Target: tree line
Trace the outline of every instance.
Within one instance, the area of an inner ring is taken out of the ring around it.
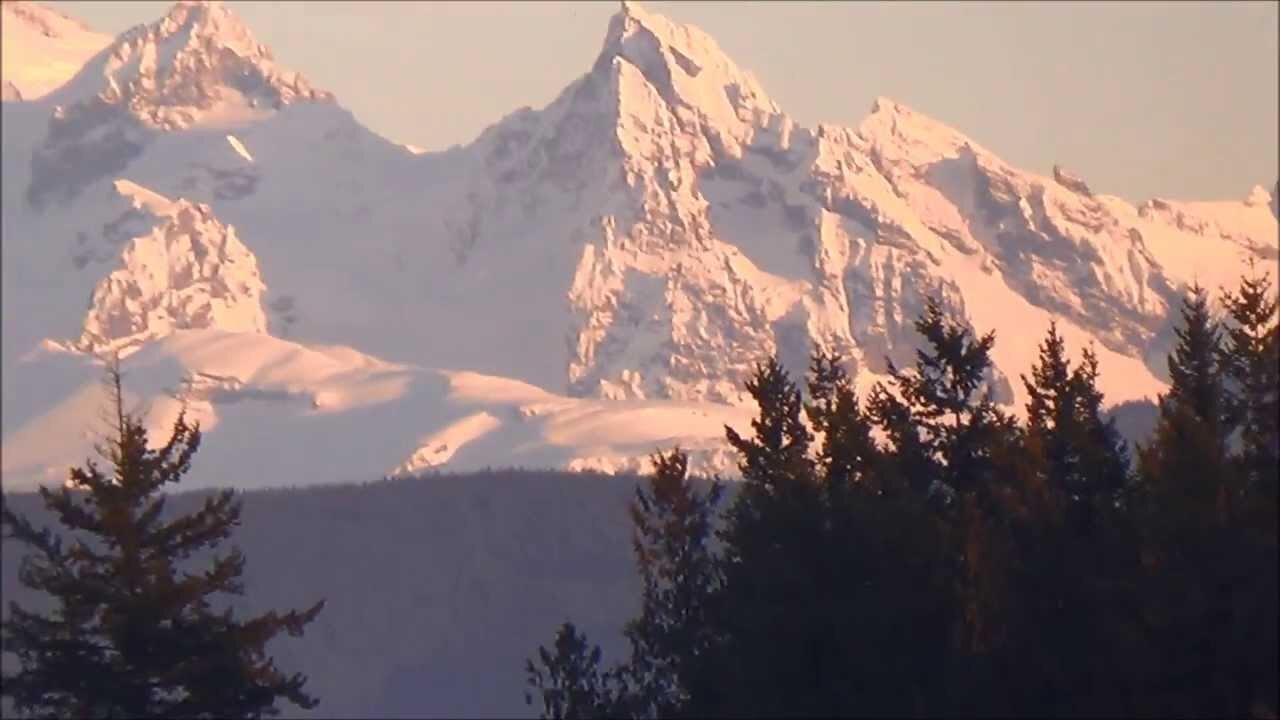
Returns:
[[[915,326],[925,341],[912,368],[890,367],[890,380],[859,399],[841,357],[816,353],[802,389],[775,359],[762,364],[746,387],[760,408],[747,437],[727,428],[743,479],[730,503],[719,480],[701,490],[679,448],[656,456],[653,476],[638,486],[630,510],[641,610],[623,629],[630,655],[606,666],[601,651],[569,622],[527,664],[527,700],[553,718],[870,715],[1274,715],[1277,708],[1276,482],[1280,464],[1280,329],[1270,276],[1253,274],[1221,299],[1226,316],[1216,319],[1204,291],[1196,287],[1183,306],[1155,435],[1133,454],[1103,415],[1097,358],[1088,347],[1075,365],[1053,325],[1028,376],[1025,419],[995,404],[988,389],[994,334],[977,336],[931,301]],[[28,548],[18,579],[55,601],[47,614],[10,604],[0,639],[18,667],[4,673],[0,696],[20,717],[258,717],[277,714],[281,703],[314,709],[304,675],[280,670],[265,648],[280,633],[300,635],[324,605],[240,619],[225,600],[244,593],[242,552],[217,552],[240,523],[241,503],[232,490],[213,494],[193,514],[166,514],[164,490],[187,474],[201,441],[200,428],[180,413],[165,444],[151,448],[142,419],[125,411],[118,364],[108,370],[113,432],[100,450],[106,466],[90,460],[57,489],[41,488],[40,498],[62,528],[39,528],[5,504],[0,507],[0,530]]]
[[[746,387],[760,409],[748,437],[725,428],[738,457],[743,484],[726,508],[721,483],[700,492],[679,449],[655,455],[653,477],[637,488],[631,507],[635,564],[642,580],[641,611],[623,629],[630,655],[606,666],[599,649],[569,621],[527,662],[527,699],[547,718],[769,716],[1069,716],[1086,715],[1274,717],[1277,710],[1277,476],[1280,472],[1280,332],[1271,277],[1251,272],[1234,292],[1223,292],[1220,319],[1198,285],[1183,302],[1155,435],[1133,453],[1102,412],[1098,359],[1090,347],[1074,365],[1057,327],[1052,325],[1027,376],[1024,420],[997,406],[988,390],[994,334],[977,335],[930,302],[915,326],[925,341],[911,368],[890,367],[890,379],[860,400],[838,356],[816,352],[801,388],[775,359],[760,365]]]

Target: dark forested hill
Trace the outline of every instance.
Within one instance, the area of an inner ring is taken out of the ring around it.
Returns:
[[[525,705],[523,664],[551,628],[571,617],[609,652],[620,648],[622,623],[635,613],[638,595],[626,509],[636,478],[550,472],[496,471],[344,486],[246,492],[243,525],[232,539],[247,555],[245,608],[257,610],[295,608],[326,597],[327,607],[302,639],[284,639],[272,647],[281,667],[310,675],[309,689],[321,698],[321,705],[309,714],[285,704],[286,716],[485,717],[536,716],[536,709]],[[3,546],[3,592],[5,603],[38,604],[38,600],[16,582],[20,549],[7,541]],[[34,494],[9,495],[11,506],[47,526],[50,520]],[[181,493],[171,498],[169,511],[192,511],[204,493]]]

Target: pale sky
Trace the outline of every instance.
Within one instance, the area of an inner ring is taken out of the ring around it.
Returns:
[[[790,2],[647,2],[645,8],[706,30],[739,65],[753,72],[782,109],[806,127],[821,121],[857,126],[877,95],[888,96],[962,131],[1016,166],[1046,174],[1056,161],[1085,178],[1095,190],[1139,201],[1154,196],[1187,199],[1242,199],[1256,183],[1272,189],[1280,172],[1278,140],[1280,2]],[[229,2],[279,61],[335,95],[366,126],[392,140],[435,150],[470,141],[485,127],[520,106],[541,107],[592,65],[617,2],[325,2]],[[161,17],[169,7],[163,2],[95,2],[47,2],[108,34]]]

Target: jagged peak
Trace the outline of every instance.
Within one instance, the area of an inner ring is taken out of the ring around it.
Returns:
[[[1253,187],[1250,193],[1244,201],[1246,205],[1253,206],[1264,206],[1269,205],[1272,201],[1272,194],[1264,187],[1260,184]]]
[[[273,59],[268,48],[257,41],[250,30],[234,11],[218,0],[183,0],[174,4],[162,19],[154,24],[161,37],[185,36],[187,48],[201,40],[215,40],[217,44],[239,51],[244,57],[260,57],[269,60]]]
[[[997,157],[959,131],[894,99],[880,96],[873,101],[870,113],[857,128],[857,135],[880,153],[903,156],[910,164],[923,165],[946,157],[974,156],[982,162],[1001,164]]]
[[[872,115],[879,114],[902,114],[914,112],[909,108],[886,96],[878,96],[873,100],[870,112]]]
[[[82,352],[97,353],[118,351],[123,353],[182,329],[216,328],[233,332],[267,333],[268,323],[262,300],[266,292],[254,253],[238,238],[235,228],[217,219],[210,206],[180,198],[171,199],[131,181],[119,178],[114,184],[115,192],[156,219],[148,231],[130,240],[119,257],[118,267],[95,285],[83,322],[81,336],[69,346]]]
[[[209,111],[229,104],[255,111],[274,109],[299,101],[332,100],[332,94],[315,88],[299,74],[276,65],[270,49],[258,42],[249,28],[231,8],[221,2],[184,0],[173,5],[163,17],[151,23],[136,26],[119,36],[96,62],[87,67],[72,84],[76,88],[60,100],[69,105],[95,101],[125,107],[146,125],[173,130],[198,124]]]
[[[892,98],[878,95],[874,100],[869,114],[859,127],[859,132],[867,137],[884,136],[946,138],[950,144],[976,146],[969,138],[953,128]]]
[[[715,114],[715,109],[704,107],[710,104],[728,104],[736,116],[758,112],[774,114],[780,112],[752,74],[739,68],[724,52],[711,36],[695,26],[677,23],[659,14],[651,12],[633,0],[623,0],[619,11],[612,17],[595,69],[607,68],[621,60],[635,66],[667,101],[682,104]]]

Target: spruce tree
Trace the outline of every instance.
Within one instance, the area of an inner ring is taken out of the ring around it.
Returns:
[[[1019,561],[1017,571],[1022,640],[1031,644],[1019,651],[1024,661],[1009,682],[1046,710],[1058,715],[1102,710],[1123,694],[1125,665],[1103,650],[1120,626],[1135,619],[1123,618],[1121,589],[1132,576],[1131,554],[1126,552],[1123,494],[1128,486],[1128,449],[1111,423],[1103,418],[1097,356],[1087,347],[1080,364],[1072,368],[1056,324],[1052,322],[1030,376],[1022,379],[1028,395],[1025,441],[1028,474],[1023,479],[1026,514],[1017,525]]]
[[[230,490],[217,493],[191,514],[165,518],[165,487],[182,481],[201,442],[199,427],[180,414],[165,445],[152,450],[142,420],[125,410],[120,370],[112,363],[108,375],[114,421],[113,436],[100,451],[110,468],[102,468],[94,460],[70,471],[70,482],[57,490],[41,487],[40,497],[62,526],[60,533],[38,528],[6,506],[0,512],[5,534],[34,551],[23,559],[19,574],[22,584],[51,596],[56,605],[48,615],[29,611],[13,603],[3,631],[4,649],[18,656],[18,671],[4,677],[3,692],[20,714],[36,717],[258,717],[277,713],[280,700],[313,709],[318,701],[304,692],[305,677],[281,672],[266,653],[266,644],[282,632],[297,636],[320,613],[323,601],[304,611],[272,612],[245,620],[236,619],[230,607],[218,611],[213,601],[219,595],[242,595],[245,558],[236,548],[222,555],[213,552],[240,523],[241,504]]]
[[[956,494],[972,493],[986,503],[995,489],[994,461],[1000,447],[1006,445],[1017,423],[997,406],[986,383],[992,367],[990,354],[995,342],[994,332],[975,338],[967,326],[946,317],[937,299],[929,297],[923,315],[914,323],[926,346],[916,351],[915,367],[902,370],[889,362],[892,391],[880,384],[874,389],[871,406],[873,417],[891,441],[904,473],[924,475],[910,481],[948,501]]]
[[[1240,479],[1233,530],[1239,537],[1234,556],[1227,560],[1241,564],[1243,587],[1233,608],[1241,634],[1234,639],[1235,655],[1242,660],[1233,677],[1239,682],[1236,694],[1261,708],[1280,708],[1277,692],[1278,647],[1280,640],[1277,630],[1277,513],[1277,479],[1280,475],[1280,434],[1277,399],[1280,394],[1280,325],[1277,321],[1277,295],[1269,274],[1251,268],[1236,292],[1224,292],[1223,301],[1227,317],[1224,341],[1219,360],[1227,387],[1226,406],[1230,425],[1238,431],[1237,452],[1233,453],[1232,464]]]
[[[1249,276],[1243,277],[1237,292],[1224,291],[1222,301],[1227,313],[1228,321],[1218,359],[1227,385],[1226,412],[1232,427],[1240,429],[1241,469],[1246,489],[1260,493],[1270,500],[1269,514],[1273,520],[1277,509],[1277,470],[1280,466],[1280,325],[1277,321],[1278,299],[1270,275],[1252,268]]]
[[[1181,322],[1174,330],[1177,342],[1168,359],[1170,386],[1161,417],[1168,417],[1176,409],[1184,409],[1208,432],[1214,435],[1214,440],[1219,440],[1224,430],[1223,423],[1226,413],[1223,377],[1219,364],[1222,351],[1222,327],[1210,311],[1208,293],[1198,284],[1192,286],[1180,309]]]
[[[1207,293],[1196,285],[1184,301],[1180,312],[1181,322],[1175,329],[1177,343],[1167,359],[1171,384],[1168,392],[1159,398],[1157,427],[1151,442],[1139,451],[1139,467],[1148,500],[1161,508],[1163,519],[1189,527],[1191,523],[1227,523],[1236,489],[1227,458],[1230,423],[1223,377],[1219,362],[1222,352],[1221,328],[1210,312]]]
[[[1229,411],[1221,368],[1221,328],[1209,309],[1207,294],[1197,285],[1183,302],[1180,325],[1175,330],[1178,342],[1168,359],[1171,388],[1160,400],[1157,429],[1149,445],[1140,448],[1142,554],[1144,559],[1143,609],[1152,639],[1149,673],[1141,701],[1146,712],[1201,715],[1244,714],[1239,696],[1238,633],[1245,632],[1237,609],[1252,587],[1236,523],[1240,486],[1235,468],[1228,455]]]
[[[1103,396],[1096,386],[1099,375],[1097,356],[1091,348],[1084,349],[1082,362],[1074,370],[1067,359],[1065,345],[1052,322],[1030,378],[1023,376],[1022,380],[1028,394],[1026,441],[1039,466],[1047,502],[1058,506],[1069,526],[1080,535],[1089,533],[1100,515],[1115,509],[1128,485],[1128,451],[1113,422],[1103,416]]]
[[[934,625],[937,590],[929,573],[934,526],[922,503],[889,476],[883,452],[873,436],[873,427],[837,354],[817,352],[811,358],[806,413],[821,439],[816,455],[816,471],[826,499],[819,519],[825,532],[817,552],[820,610],[831,639],[826,661],[845,682],[830,691],[824,711],[838,715],[899,715],[922,711],[938,668],[930,662],[940,656],[942,631]]]
[[[611,718],[628,717],[628,700],[630,694],[618,672],[600,670],[601,651],[598,645],[589,645],[587,637],[578,631],[572,622],[565,622],[558,630],[551,650],[541,645],[538,649],[538,663],[526,661],[527,682],[529,689],[525,695],[526,704],[533,705],[535,694],[542,702],[541,718],[553,720],[582,720],[592,718]]]
[[[633,525],[633,548],[642,584],[641,613],[624,630],[632,646],[632,658],[626,670],[631,679],[633,713],[642,717],[675,717],[698,712],[690,706],[696,695],[714,691],[714,672],[703,664],[715,639],[709,607],[718,585],[716,559],[711,547],[717,508],[725,487],[714,479],[705,493],[700,493],[688,473],[688,456],[678,448],[653,456],[655,471],[646,485],[639,486],[629,510]]]
[[[726,428],[727,439],[740,455],[741,484],[729,511],[721,538],[725,546],[721,557],[724,590],[717,599],[716,618],[726,643],[717,649],[719,665],[727,674],[721,704],[707,711],[719,714],[763,713],[767,714],[822,713],[830,687],[841,681],[826,661],[828,643],[833,642],[813,590],[821,574],[823,494],[809,453],[812,437],[804,422],[801,392],[776,359],[768,359],[746,385],[759,408],[752,436],[743,438],[731,428]]]
[[[1010,599],[1006,569],[1011,561],[1012,544],[1007,520],[1013,475],[1007,470],[1016,466],[1020,434],[1015,420],[998,408],[987,385],[992,366],[990,355],[995,340],[993,332],[977,337],[962,323],[946,317],[937,298],[930,298],[914,326],[924,341],[913,368],[901,369],[890,363],[891,388],[877,384],[871,400],[871,415],[889,441],[892,472],[905,478],[908,486],[926,494],[942,512],[945,555],[939,570],[951,592],[950,617],[951,666],[946,671],[954,712],[1008,712],[1007,707],[982,704],[1004,696],[988,691],[996,681],[997,663],[1011,624],[1006,606]]]
[[[560,627],[552,651],[539,647],[538,663],[526,662],[529,689],[525,701],[532,704],[535,693],[543,702],[543,717],[676,717],[698,713],[691,708],[694,701],[705,703],[707,694],[716,690],[718,677],[706,663],[714,637],[709,608],[718,583],[716,560],[710,545],[714,533],[715,511],[725,489],[719,481],[712,481],[706,493],[700,493],[688,472],[688,456],[678,448],[653,456],[655,472],[638,488],[629,509],[633,525],[633,548],[642,585],[641,614],[627,623],[623,631],[632,646],[629,661],[602,670],[599,647],[588,647],[587,640],[570,622]]]
[[[818,351],[811,358],[808,388],[810,402],[805,405],[806,413],[815,430],[823,436],[817,455],[820,480],[826,491],[828,506],[838,514],[856,490],[876,494],[880,491],[876,469],[880,460],[880,452],[873,438],[870,418],[864,413],[851,381],[843,367],[843,360],[838,355]]]

